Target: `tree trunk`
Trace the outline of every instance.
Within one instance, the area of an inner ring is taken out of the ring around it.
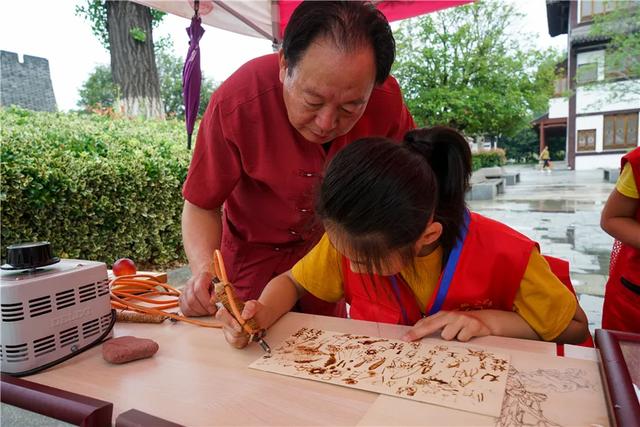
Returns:
[[[149,8],[129,1],[116,1],[106,1],[107,15],[107,25],[109,37],[111,60],[111,69],[114,82],[118,89],[117,99],[115,103],[116,110],[128,117],[164,118],[164,109],[161,96],[159,80],[155,59],[154,47],[152,35],[152,18]],[[132,30],[138,39],[133,38]]]

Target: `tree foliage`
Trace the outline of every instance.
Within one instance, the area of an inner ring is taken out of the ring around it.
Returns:
[[[610,97],[617,99],[620,95],[631,96],[640,96],[640,2],[636,1],[610,1],[606,2],[607,13],[596,15],[590,29],[590,35],[595,38],[607,41],[605,53],[605,68],[604,79],[595,82],[588,86],[597,87],[604,83],[609,83],[614,81],[623,83],[614,86]]]
[[[553,91],[554,67],[559,55],[553,49],[541,52],[526,46],[525,35],[513,35],[509,29],[523,16],[516,12],[513,6],[492,0],[486,0],[405,21],[396,34],[398,56],[393,70],[403,89],[406,101],[418,125],[451,125],[469,134],[502,135],[513,135],[526,126],[533,115],[546,110],[548,100]]]
[[[172,44],[168,43],[166,46],[156,50],[156,61],[159,73],[162,97],[164,102],[165,112],[168,116],[174,116],[180,118],[184,118],[185,110],[184,111],[182,88],[182,71],[184,62],[182,58],[174,53]],[[200,94],[200,104],[198,113],[198,117],[201,117],[207,106],[212,93],[217,88],[217,84],[211,79],[203,76]]]
[[[109,35],[108,30],[107,17],[106,0],[86,0],[84,4],[76,5],[75,10],[76,15],[84,18],[90,23],[93,33],[98,39],[105,49],[110,50]],[[160,11],[155,9],[150,9],[152,17],[152,25],[155,29],[162,20],[166,13]],[[134,29],[138,37],[142,37],[146,38],[146,35],[142,34]]]
[[[177,262],[184,262],[180,221],[183,200],[180,190],[185,179],[191,155],[184,145],[184,125],[176,120],[147,120],[114,118],[97,115],[34,112],[15,108],[0,109],[0,139],[3,143],[0,180],[1,250],[10,244],[43,240],[50,241],[57,257],[100,260],[111,264],[116,258],[127,257],[135,260],[138,265],[166,268]]]
[[[106,107],[112,107],[117,97],[117,90],[112,78],[110,66],[101,64],[96,66],[94,70],[83,84],[79,92],[80,98],[77,104],[80,107],[86,109],[100,109]]]
[[[505,137],[501,139],[500,144],[506,151],[506,157],[520,163],[526,163],[537,162],[539,157],[539,133],[534,129],[530,127],[525,127],[518,132],[513,136]],[[546,144],[549,148],[552,160],[561,160],[565,159],[566,136],[553,136],[547,135],[546,140]]]

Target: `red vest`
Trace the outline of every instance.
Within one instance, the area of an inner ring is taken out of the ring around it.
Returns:
[[[441,308],[443,310],[472,310],[486,308],[512,311],[514,299],[527,266],[531,252],[536,243],[505,225],[475,213],[471,213],[471,220],[449,288]],[[412,325],[422,317],[416,298],[409,286],[399,274],[395,276],[397,285],[393,285],[391,277],[373,276],[351,272],[347,258],[343,257],[343,269],[345,298],[350,307],[350,318],[388,323]],[[439,291],[436,290],[430,300],[425,303],[428,314]],[[439,286],[443,283],[441,274]]]
[[[416,300],[416,296],[400,274],[393,277],[396,281],[395,286],[391,277],[356,273],[351,270],[349,260],[342,255],[342,266],[344,286],[345,300],[350,306],[349,313],[350,318],[354,319],[396,324],[413,325],[423,317]]]
[[[513,302],[528,264],[529,257],[536,243],[505,225],[472,212],[468,232],[446,296],[440,310],[462,310],[493,309],[513,311]],[[343,256],[342,260],[345,300],[350,306],[350,317],[354,319],[409,325],[413,325],[423,317],[414,294],[409,286],[399,274],[395,276],[395,283],[391,277],[353,273],[350,268],[348,259]],[[545,256],[552,271],[569,290],[575,295],[569,272],[569,263],[562,259]],[[440,288],[444,271],[441,275],[439,285],[426,306],[426,312],[430,314]],[[580,345],[593,347],[592,337],[590,336]],[[558,354],[563,355],[563,347],[558,343]]]
[[[640,250],[629,245],[616,241],[612,250],[609,279],[606,285],[602,323],[602,328],[636,333],[640,333]],[[640,147],[622,157],[621,168],[628,162],[631,166],[636,186],[640,188]],[[637,205],[635,216],[636,221],[640,222],[640,200]]]

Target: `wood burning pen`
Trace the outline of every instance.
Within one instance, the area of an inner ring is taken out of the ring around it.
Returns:
[[[267,342],[262,338],[265,336],[265,330],[259,327],[259,326],[254,318],[244,320],[241,315],[245,305],[244,301],[238,298],[232,285],[227,278],[226,272],[221,254],[219,250],[215,250],[214,255],[214,270],[216,275],[212,280],[211,284],[214,290],[217,299],[242,327],[244,331],[249,337],[249,342],[257,342],[265,352],[271,354],[271,349]]]

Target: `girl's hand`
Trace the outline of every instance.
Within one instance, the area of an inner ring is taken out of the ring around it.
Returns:
[[[460,341],[466,342],[473,337],[489,335],[491,332],[488,326],[477,317],[470,312],[456,311],[439,311],[438,313],[420,320],[404,335],[402,339],[408,341],[415,341],[442,329],[441,337],[446,340],[452,340],[457,338]]]
[[[224,307],[217,310],[215,318],[223,323],[223,331],[225,338],[230,345],[237,348],[243,348],[247,346],[249,337],[238,322],[235,319]],[[247,320],[257,316],[259,319],[260,313],[265,314],[265,306],[256,300],[250,300],[245,303],[245,306],[241,315],[243,319]],[[256,319],[259,325],[261,323]]]

